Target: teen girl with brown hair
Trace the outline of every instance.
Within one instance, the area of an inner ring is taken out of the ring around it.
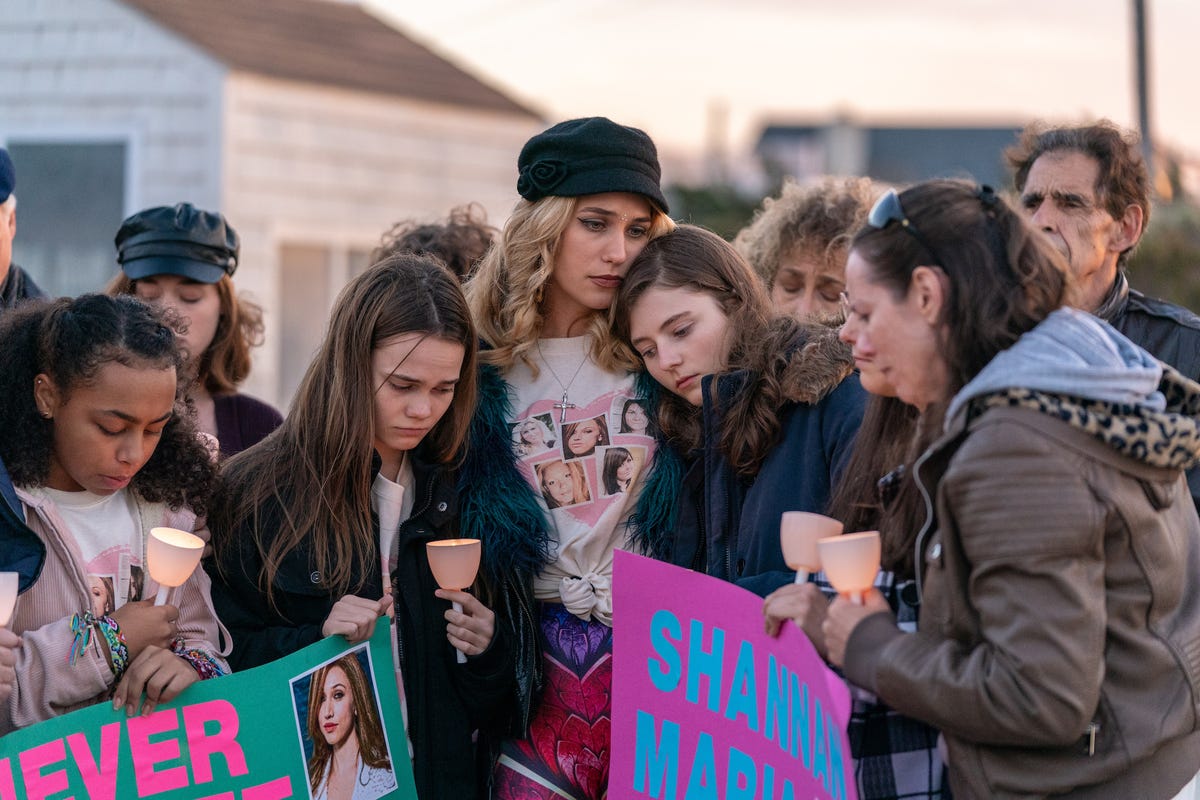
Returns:
[[[233,664],[243,668],[265,663],[335,633],[355,642],[371,637],[375,625],[394,615],[395,648],[417,788],[425,796],[476,798],[487,777],[488,733],[501,726],[513,698],[513,635],[491,609],[493,571],[486,563],[474,592],[439,590],[426,558],[426,542],[459,536],[457,472],[475,403],[475,330],[456,278],[437,262],[423,257],[399,254],[377,264],[348,284],[336,303],[325,340],[304,377],[287,420],[271,437],[225,463],[220,500],[211,521],[216,559],[214,594],[219,612],[234,636]],[[457,651],[468,656],[465,664],[456,663]]]

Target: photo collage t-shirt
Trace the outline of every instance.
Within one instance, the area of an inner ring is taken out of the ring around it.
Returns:
[[[126,603],[143,599],[144,590],[143,547],[141,527],[134,500],[127,488],[108,495],[100,495],[85,491],[67,492],[44,487],[36,490],[53,503],[79,548],[89,586],[92,614],[97,617],[108,615]]]
[[[576,616],[611,624],[611,585],[613,550],[626,546],[625,521],[633,510],[654,449],[654,439],[648,434],[646,410],[634,395],[634,375],[609,373],[597,367],[589,357],[590,337],[540,340],[540,372],[535,380],[529,367],[519,362],[505,375],[513,391],[515,418],[510,421],[511,440],[523,474],[550,515],[555,561],[534,581],[537,599],[561,602]]]

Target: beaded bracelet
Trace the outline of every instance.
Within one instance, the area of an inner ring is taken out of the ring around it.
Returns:
[[[80,654],[92,644],[94,632],[97,646],[101,638],[104,642],[106,647],[105,657],[113,672],[115,681],[119,681],[128,665],[128,651],[125,639],[116,621],[108,616],[96,617],[90,612],[72,615],[70,626],[73,636],[73,640],[68,656],[68,663],[74,666]]]
[[[176,655],[189,663],[197,673],[201,680],[205,680],[226,675],[225,671],[220,665],[209,653],[197,648],[185,648],[182,642],[177,642],[173,650]]]
[[[109,652],[110,662],[116,681],[119,681],[127,667],[129,662],[127,643],[118,623],[108,615],[96,619],[96,628],[101,633],[107,644]]]

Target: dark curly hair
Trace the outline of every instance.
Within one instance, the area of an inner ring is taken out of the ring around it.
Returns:
[[[41,418],[35,403],[33,388],[36,376],[45,373],[63,395],[94,379],[103,365],[114,362],[130,367],[174,368],[180,376],[183,364],[170,317],[130,296],[111,297],[87,293],[78,298],[28,302],[0,317],[0,431],[0,454],[16,485],[41,487],[48,478],[53,447],[53,421]],[[153,455],[131,481],[131,486],[145,501],[162,502],[177,510],[187,504],[197,515],[205,515],[216,478],[216,466],[195,431],[192,409],[185,403],[186,382],[178,382],[173,417],[167,422]]]
[[[389,256],[405,252],[417,255],[433,256],[441,260],[461,281],[465,281],[473,271],[475,266],[492,245],[498,233],[497,229],[487,223],[485,210],[475,202],[453,208],[444,222],[432,223],[420,223],[410,220],[397,223],[383,234],[380,246],[371,254],[371,264],[379,263]]]

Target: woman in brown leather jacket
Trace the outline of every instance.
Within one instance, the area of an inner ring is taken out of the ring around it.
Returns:
[[[917,633],[902,633],[877,594],[861,606],[837,599],[823,627],[831,661],[898,711],[929,722],[943,731],[955,797],[1173,797],[1200,769],[1197,678],[1200,674],[1200,526],[1182,474],[1200,452],[1200,387],[1157,361],[1102,321],[1068,308],[1069,280],[1058,253],[989,189],[941,180],[885,195],[852,245],[847,267],[849,315],[842,337],[851,344],[866,387],[885,382],[919,410],[927,445],[912,473],[926,500],[914,519],[921,608]]]

